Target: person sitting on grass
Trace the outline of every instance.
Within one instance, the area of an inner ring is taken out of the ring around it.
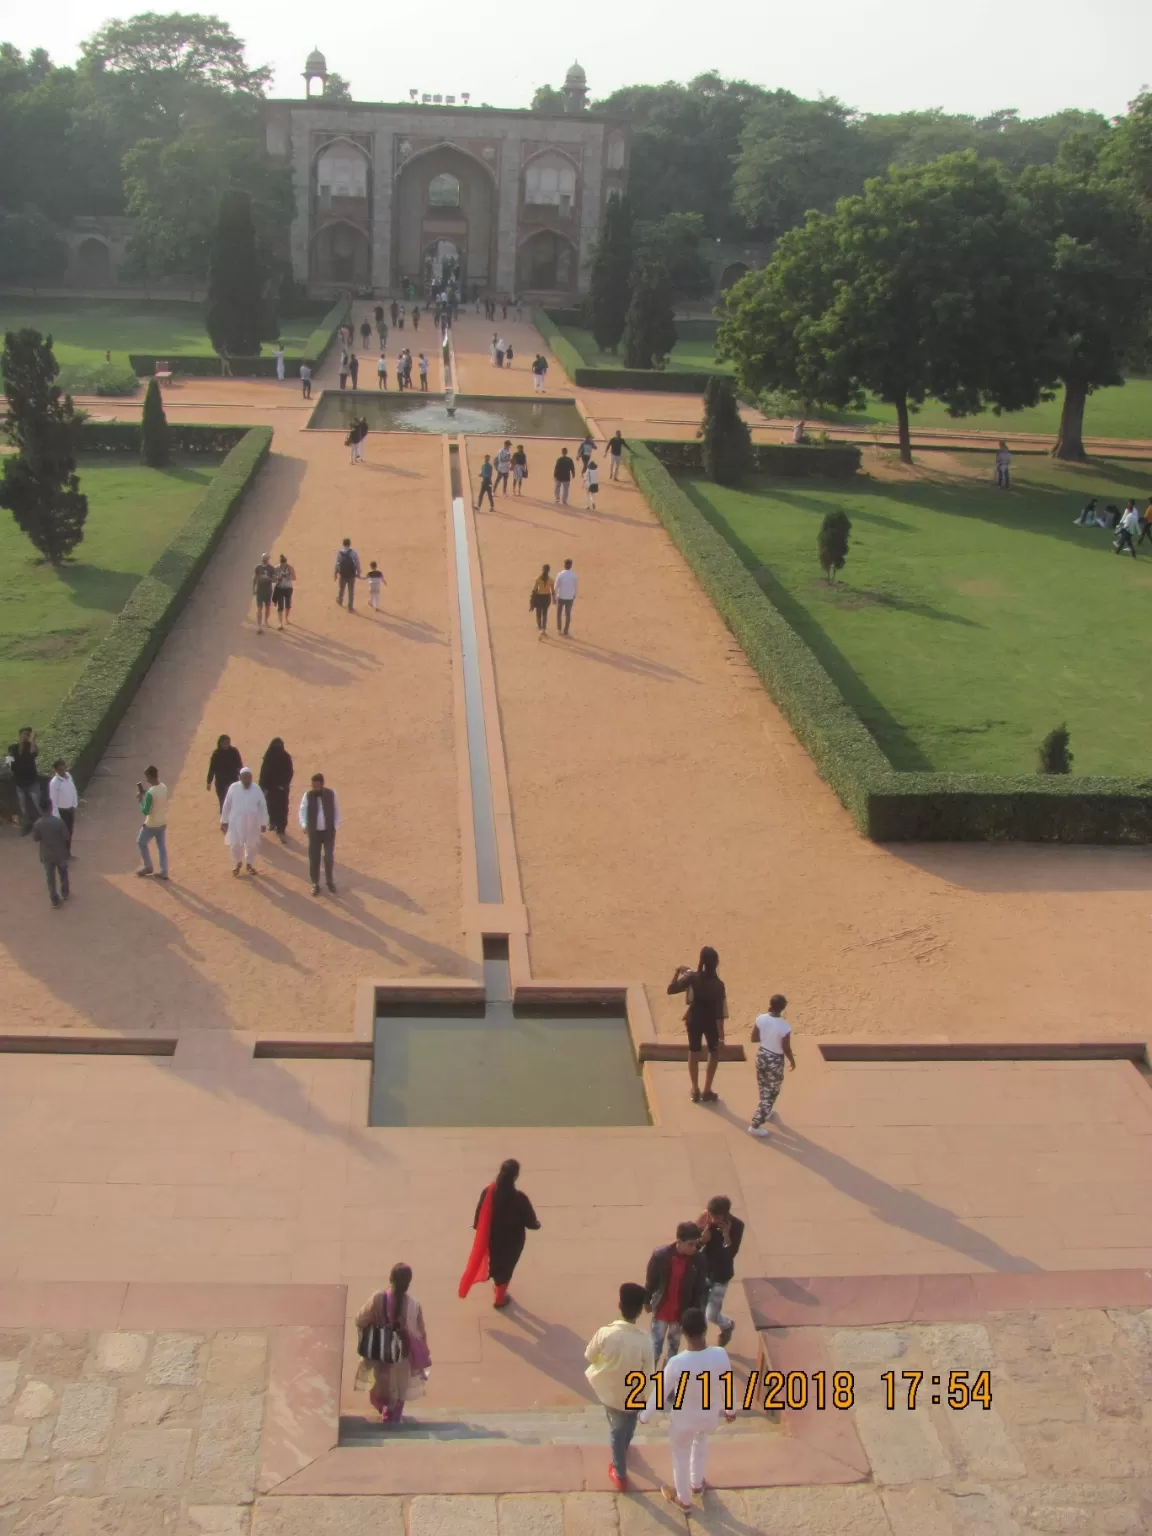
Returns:
[[[1097,497],[1092,497],[1087,503],[1074,521],[1075,526],[1095,526],[1097,521]]]

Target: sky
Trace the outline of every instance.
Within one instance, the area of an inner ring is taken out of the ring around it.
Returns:
[[[709,69],[803,96],[832,95],[861,110],[876,112],[935,107],[981,115],[1009,106],[1031,117],[1073,106],[1115,115],[1152,79],[1152,3],[1137,0],[924,0],[883,8],[857,0],[823,0],[813,8],[773,0],[729,0],[714,13],[691,0],[589,0],[570,10],[536,0],[504,0],[490,11],[456,0],[406,11],[348,0],[331,11],[304,0],[199,2],[223,17],[247,44],[249,63],[274,66],[273,95],[301,96],[303,60],[315,45],[325,53],[329,68],[347,78],[358,101],[406,101],[409,90],[471,94],[473,104],[526,107],[537,84],[559,84],[574,58],[583,63],[594,99],[626,84],[688,78]],[[74,62],[80,41],[97,29],[103,16],[126,16],[148,7],[148,0],[107,9],[86,0],[56,0],[48,12],[31,5],[8,9],[0,36],[24,50],[45,45],[58,63]]]

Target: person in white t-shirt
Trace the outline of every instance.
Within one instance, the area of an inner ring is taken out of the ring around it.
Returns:
[[[695,1306],[684,1311],[681,1324],[686,1348],[669,1359],[663,1371],[662,1396],[654,1392],[638,1422],[645,1425],[655,1411],[667,1413],[674,1486],[661,1485],[663,1498],[685,1512],[693,1509],[693,1495],[703,1494],[710,1437],[722,1421],[734,1421],[732,1390],[731,1363],[726,1349],[707,1345],[707,1324],[704,1312]]]
[[[782,1016],[788,1002],[783,995],[777,994],[770,999],[768,1012],[757,1017],[753,1027],[751,1038],[759,1046],[756,1059],[756,1070],[759,1093],[759,1104],[748,1127],[749,1134],[762,1137],[769,1135],[767,1123],[772,1116],[783,1078],[786,1060],[793,1071],[796,1065],[791,1046],[791,1028]]]
[[[567,635],[570,627],[572,608],[577,594],[578,579],[573,567],[573,559],[565,559],[563,570],[558,573],[554,582],[554,588],[557,607],[557,634]]]
[[[65,759],[57,759],[54,764],[53,776],[48,783],[48,797],[52,812],[60,817],[67,830],[69,857],[72,857],[71,846],[74,832],[75,814],[78,804],[78,794],[73,778],[67,770]]]

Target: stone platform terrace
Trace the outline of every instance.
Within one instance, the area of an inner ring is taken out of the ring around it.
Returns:
[[[1152,1096],[1129,1062],[827,1063],[818,1040],[1144,1040],[1150,961],[1137,944],[1117,963],[1116,934],[1143,931],[1152,879],[1145,850],[878,848],[862,843],[771,705],[630,481],[604,487],[597,515],[551,502],[552,442],[532,442],[529,494],[470,519],[506,871],[516,880],[505,910],[523,977],[619,980],[639,988],[657,1036],[678,1037],[679,1010],[663,991],[674,964],[716,942],[739,1039],[771,990],[789,992],[800,1069],[787,1079],[773,1138],[759,1145],[743,1132],[755,1093],[749,1066],[724,1066],[715,1110],[689,1104],[683,1067],[653,1062],[644,1069],[653,1126],[615,1131],[368,1129],[366,1061],[253,1059],[256,1039],[352,1036],[359,983],[479,976],[479,933],[463,747],[447,463],[438,441],[375,434],[356,469],[334,433],[309,433],[297,385],[195,382],[168,394],[171,413],[273,423],[274,455],[120,728],[80,811],[74,903],[50,913],[30,848],[6,831],[0,845],[0,980],[5,1034],[132,1037],[173,1042],[168,1056],[4,1054],[0,1083],[0,1275],[14,1302],[0,1317],[13,1386],[0,1428],[0,1534],[72,1536],[104,1531],[551,1533],[681,1531],[686,1523],[650,1494],[659,1446],[634,1498],[609,1496],[600,1446],[546,1472],[531,1458],[492,1495],[491,1450],[457,1442],[421,1471],[416,1445],[346,1452],[367,1462],[340,1490],[231,1494],[196,1482],[204,1426],[221,1329],[237,1336],[235,1358],[273,1359],[272,1324],[255,1317],[49,1320],[35,1310],[50,1286],[335,1287],[345,1317],[402,1257],[413,1264],[433,1346],[432,1416],[580,1414],[587,1400],[580,1349],[653,1245],[722,1190],[750,1224],[739,1276],[813,1285],[813,1277],[1137,1273],[1152,1267]],[[1127,1399],[1150,1304],[1085,1294],[1053,1308],[1007,1305],[1020,1327],[984,1321],[996,1373],[1011,1382],[1022,1337],[1043,1398],[1051,1372],[1057,1420],[1012,1417],[983,1460],[930,1415],[910,1450],[882,1446],[863,1418],[836,1485],[813,1472],[798,1425],[778,1425],[750,1473],[747,1444],[717,1449],[717,1492],[693,1526],[734,1533],[1140,1532],[1148,1522],[1145,1415]],[[299,840],[266,848],[260,880],[233,881],[201,773],[221,730],[257,760],[271,735],[284,735],[301,779],[320,766],[342,797],[337,900],[309,898]],[[479,1188],[504,1156],[518,1155],[544,1228],[531,1239],[508,1315],[454,1296]],[[146,761],[158,761],[173,792],[171,886],[133,878],[133,785]],[[571,641],[537,641],[524,596],[541,562],[574,556],[582,583]],[[453,331],[459,388],[526,393],[534,330],[508,322],[518,364],[499,378],[486,362],[484,321],[466,315]],[[300,576],[292,632],[256,636],[250,615],[250,568],[263,549],[288,552]],[[163,1335],[194,1336],[197,1377],[168,1418],[130,1423]],[[69,1385],[116,1390],[106,1443],[84,1455],[51,1449]],[[331,560],[344,533],[388,574],[383,615],[336,609]],[[885,1336],[854,1347],[916,1358],[924,1337],[883,1316],[810,1328],[830,1360],[846,1327]],[[670,396],[584,399],[601,432],[629,414],[663,434]],[[338,1332],[326,1414],[357,1414],[349,1331]],[[763,1343],[747,1295],[732,1289],[738,1364],[754,1369]],[[1038,1446],[1054,1435],[1102,1447],[1094,1467],[1044,1460]],[[268,1433],[270,1376],[252,1376],[263,1431],[235,1430],[257,1463]],[[104,1367],[111,1347],[141,1358],[124,1382]],[[1113,1396],[1093,1385],[1105,1357],[1123,1359]],[[118,1437],[156,1430],[174,1438],[129,1452]],[[464,444],[469,479],[488,443]],[[105,1333],[146,1340],[101,1346]]]

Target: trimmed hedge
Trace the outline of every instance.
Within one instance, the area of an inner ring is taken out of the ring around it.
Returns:
[[[297,376],[300,365],[306,363],[314,369],[319,365],[351,312],[351,300],[341,299],[328,311],[309,337],[301,355],[285,355],[286,377]],[[165,359],[174,374],[192,377],[221,377],[221,360],[214,354],[170,354]],[[230,357],[229,361],[232,377],[276,377],[276,358],[272,355],[255,357]],[[129,354],[129,363],[139,377],[151,377],[155,370],[157,355]]]
[[[560,325],[583,325],[583,316],[578,309],[534,309],[533,320],[553,354],[575,386],[585,388],[697,394],[703,393],[710,375],[701,373],[593,367],[588,365],[580,350],[561,333]]]
[[[256,427],[241,432],[241,440],[233,447],[193,512],[149,573],[141,581],[95,651],[44,733],[40,759],[49,764],[58,756],[66,759],[79,788],[85,786],[148,670],[268,453],[272,439],[272,428]],[[209,434],[218,434],[223,428],[201,428]]]
[[[250,429],[240,426],[174,422],[168,421],[168,437],[171,453],[178,457],[227,454],[242,441]],[[141,449],[141,422],[130,422],[88,420],[81,425],[76,451],[82,455],[106,454],[139,456]]]
[[[843,444],[816,445],[754,444],[752,452],[756,467],[763,472],[794,478],[806,477],[851,478],[859,471],[862,461],[862,452],[859,446]],[[698,440],[681,441],[650,441],[647,445],[663,465],[670,470],[700,474],[703,470],[702,443]]]
[[[778,611],[724,537],[695,506],[651,450],[665,445],[636,443],[628,454],[634,478],[803,746],[866,837],[878,842],[1006,840],[1089,844],[1152,843],[1152,785],[1145,781],[1074,776],[1009,776],[896,772],[806,643]]]

